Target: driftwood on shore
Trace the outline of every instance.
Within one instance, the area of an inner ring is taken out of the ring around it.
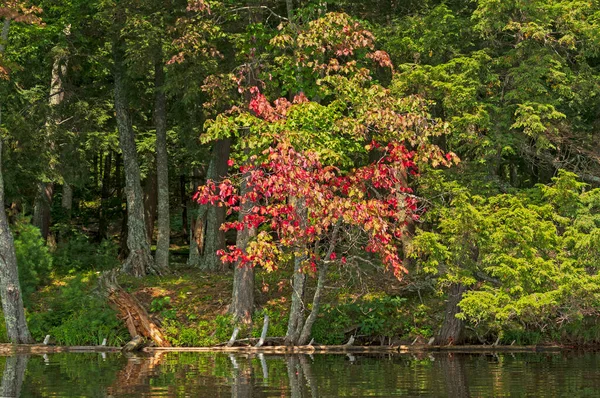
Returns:
[[[142,336],[154,342],[154,344],[160,347],[170,347],[169,343],[158,326],[151,318],[144,307],[135,297],[124,290],[118,283],[116,278],[117,272],[115,270],[105,272],[101,278],[100,283],[107,295],[109,302],[119,313],[125,321],[131,337]]]
[[[141,350],[148,353],[167,352],[227,352],[275,354],[289,354],[300,353],[323,354],[352,353],[356,354],[365,353],[384,353],[388,354],[401,353],[436,352],[471,353],[531,352],[557,352],[571,350],[576,347],[554,346],[518,346],[514,345],[496,346],[487,345],[441,346],[418,345],[382,346],[354,346],[338,345],[334,346],[318,345],[294,346],[268,346],[256,347],[248,345],[228,347],[224,346],[208,347],[146,347]],[[68,352],[120,352],[122,347],[94,346],[49,346],[41,344],[26,345],[0,344],[0,355],[29,354],[38,354]]]

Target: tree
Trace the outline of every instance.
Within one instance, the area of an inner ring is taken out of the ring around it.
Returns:
[[[114,98],[120,145],[123,155],[126,184],[125,188],[127,200],[127,245],[129,252],[128,256],[123,265],[123,271],[135,276],[141,277],[149,273],[160,274],[167,270],[157,265],[151,255],[147,228],[145,220],[143,196],[140,179],[140,172],[134,133],[128,107],[128,97],[125,63],[125,42],[121,36],[120,29],[123,25],[117,25],[112,49],[114,62],[113,68],[114,82]],[[116,8],[117,24],[125,23],[126,14],[124,9]]]
[[[16,257],[13,238],[10,231],[5,210],[5,198],[1,164],[2,144],[2,137],[0,137],[0,296],[9,340],[16,344],[34,342],[27,326],[19,281]],[[8,37],[11,21],[33,23],[42,23],[36,15],[40,10],[36,8],[28,8],[17,2],[10,2],[0,8],[0,15],[5,19],[0,37],[0,73],[7,73],[7,69],[3,65],[2,61]]]

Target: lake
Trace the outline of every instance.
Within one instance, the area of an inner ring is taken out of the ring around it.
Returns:
[[[179,353],[171,352],[152,355],[126,356],[114,353],[56,354],[1,357],[2,381],[0,396],[5,397],[267,397],[402,397],[420,396],[441,397],[562,397],[600,397],[600,354],[591,352],[474,354],[439,353],[377,355],[290,355]]]

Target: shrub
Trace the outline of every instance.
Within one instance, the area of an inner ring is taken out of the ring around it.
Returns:
[[[46,300],[39,296],[38,300],[45,308],[39,308],[34,312],[28,314],[28,321],[31,333],[37,341],[42,340],[47,333],[56,338],[57,343],[63,345],[96,345],[101,343],[105,337],[110,345],[120,345],[127,341],[128,335],[122,321],[118,319],[115,311],[110,308],[103,297],[93,291],[96,285],[96,279],[94,274],[87,274],[70,277],[63,281],[57,291],[49,291]]]
[[[53,261],[51,256],[38,228],[30,224],[29,220],[24,218],[19,218],[12,228],[14,239],[20,283],[22,291],[22,295],[26,306],[30,304],[30,297],[32,293],[36,291],[38,287],[47,282],[49,279]]]
[[[72,273],[78,271],[102,271],[117,267],[119,266],[118,258],[118,249],[117,245],[107,239],[98,244],[91,242],[89,237],[84,234],[79,233],[75,233],[67,240],[59,244],[54,255],[54,263],[58,272],[62,274]]]

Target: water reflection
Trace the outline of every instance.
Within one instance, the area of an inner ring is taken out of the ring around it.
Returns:
[[[3,357],[0,361],[3,373],[0,391],[2,397],[59,396],[112,397],[284,397],[313,398],[371,396],[387,397],[404,396],[497,397],[502,396],[598,396],[600,383],[600,354],[593,353],[468,355],[464,354],[365,355],[272,355],[254,354],[240,355],[184,353],[159,353],[152,355],[89,354],[62,354]]]
[[[29,356],[25,355],[20,355],[18,356],[8,357],[6,361],[2,377],[2,382],[0,390],[2,397],[11,398],[20,396],[22,386]]]

